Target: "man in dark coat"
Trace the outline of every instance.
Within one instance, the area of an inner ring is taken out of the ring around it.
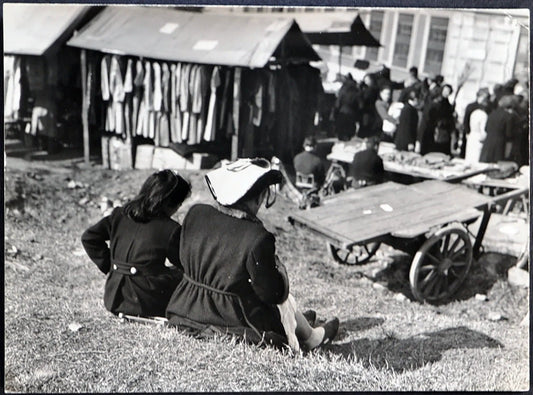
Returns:
[[[359,89],[351,74],[348,74],[339,91],[335,106],[336,113],[335,132],[340,141],[349,141],[355,135],[356,127],[356,123],[358,119],[359,103],[359,98],[360,94]]]
[[[505,159],[505,148],[506,144],[513,136],[515,124],[515,118],[512,113],[513,111],[513,97],[509,95],[501,98],[498,104],[498,108],[490,113],[487,120],[486,127],[487,136],[484,142],[480,157],[480,162],[491,163],[495,163]]]
[[[418,123],[418,112],[417,107],[419,103],[419,97],[417,91],[413,90],[409,92],[407,101],[401,111],[399,119],[399,123],[394,138],[394,142],[397,150],[406,151],[413,151],[417,133]]]
[[[180,259],[184,269],[183,280],[176,289],[167,307],[167,316],[171,324],[201,330],[215,328],[222,332],[245,336],[248,341],[258,343],[266,341],[275,346],[286,342],[286,333],[278,305],[284,305],[291,298],[286,270],[276,255],[274,235],[266,230],[256,214],[265,200],[267,208],[274,202],[269,200],[276,195],[269,193],[269,186],[281,182],[281,172],[270,168],[269,162],[263,159],[240,159],[206,174],[206,182],[218,206],[199,204],[191,207],[183,223],[180,247]],[[338,319],[333,320],[321,327],[311,328],[301,313],[295,313],[296,334],[307,347],[313,348],[333,339],[338,329]]]
[[[299,173],[304,177],[312,174],[314,181],[314,188],[320,188],[324,182],[325,176],[325,166],[320,157],[315,153],[316,145],[316,139],[313,137],[307,137],[303,143],[304,150],[295,156],[293,162],[294,167],[297,174]]]
[[[355,188],[381,183],[384,179],[384,170],[383,161],[377,153],[377,149],[379,142],[378,138],[374,137],[370,137],[365,140],[365,145],[363,150],[356,153],[352,162],[349,167],[347,177],[352,179],[352,186]]]
[[[441,152],[449,155],[451,151],[451,136],[455,126],[454,113],[453,108],[449,101],[449,97],[453,90],[450,85],[445,84],[440,91],[438,95],[430,104],[425,107],[417,134],[417,141],[415,147],[415,151],[423,155],[430,152]]]

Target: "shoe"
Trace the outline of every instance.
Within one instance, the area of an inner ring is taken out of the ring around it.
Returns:
[[[306,319],[308,322],[310,326],[314,327],[316,322],[316,312],[313,310],[308,310],[304,312],[303,315]]]
[[[337,319],[336,317],[331,320],[327,322],[323,325],[321,326],[325,329],[324,337],[320,345],[321,346],[330,343],[335,337],[337,335],[340,323],[338,317]]]

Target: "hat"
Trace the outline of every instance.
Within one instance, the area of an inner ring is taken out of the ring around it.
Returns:
[[[243,158],[226,164],[221,167],[206,174],[205,178],[208,187],[215,200],[222,205],[226,206],[230,206],[236,203],[250,191],[255,186],[265,188],[273,184],[280,183],[282,179],[282,175],[280,171],[272,169],[269,161],[262,158]]]

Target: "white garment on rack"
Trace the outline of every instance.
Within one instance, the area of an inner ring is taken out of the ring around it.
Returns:
[[[208,111],[205,129],[204,136],[204,141],[214,141],[215,139],[216,108],[216,89],[220,86],[221,82],[220,73],[220,68],[217,66],[215,66],[212,73],[210,84],[211,93],[210,95]]]
[[[155,61],[153,64],[154,81],[153,88],[153,107],[154,111],[161,111],[162,107],[162,101],[163,97],[162,97],[161,74],[161,65]]]
[[[7,87],[5,88],[6,92],[4,107],[4,118],[16,118],[17,113],[20,109],[21,95],[21,69],[20,64],[21,62],[20,57],[8,57],[4,56],[4,82],[6,79],[6,70],[10,70],[10,75],[7,76],[8,80]],[[6,58],[11,58],[6,61]]]

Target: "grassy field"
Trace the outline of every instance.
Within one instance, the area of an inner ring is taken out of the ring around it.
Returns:
[[[84,254],[79,239],[83,230],[100,218],[99,202],[102,194],[115,201],[124,200],[136,192],[150,171],[113,172],[99,169],[60,168],[55,170],[7,169],[5,177],[5,390],[19,392],[295,391],[527,391],[530,386],[529,347],[529,326],[519,325],[529,308],[529,291],[511,287],[505,279],[506,271],[514,262],[512,257],[486,253],[475,266],[454,302],[437,306],[412,302],[408,282],[409,256],[387,247],[382,247],[373,261],[361,268],[337,265],[327,254],[323,240],[301,229],[295,229],[285,219],[296,207],[280,199],[269,212],[259,212],[268,227],[276,236],[279,257],[286,263],[291,281],[291,290],[303,308],[315,308],[320,318],[339,317],[341,324],[339,335],[331,345],[307,355],[298,355],[250,346],[230,339],[196,339],[174,329],[121,322],[104,309],[102,300],[105,278]],[[181,220],[192,203],[209,199],[201,172],[187,172],[195,191],[176,217]],[[503,319],[494,321],[488,318],[495,312]],[[475,294],[486,294],[487,300],[476,299]]]

